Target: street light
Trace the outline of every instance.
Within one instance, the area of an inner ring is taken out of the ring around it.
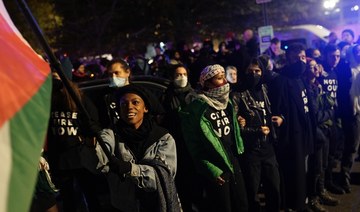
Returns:
[[[325,0],[323,3],[323,7],[327,10],[331,10],[335,8],[336,4],[340,1],[338,0]]]
[[[358,5],[354,5],[351,9],[351,11],[358,11],[359,10],[359,6]]]

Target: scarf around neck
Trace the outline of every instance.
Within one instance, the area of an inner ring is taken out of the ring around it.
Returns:
[[[200,90],[196,92],[190,92],[186,99],[187,102],[191,101],[195,99],[201,99],[207,103],[210,106],[216,109],[217,110],[222,110],[226,109],[229,101],[230,86],[228,82],[227,84],[224,85],[219,87],[210,89],[206,91]]]
[[[143,158],[146,151],[150,146],[156,142],[163,136],[169,132],[166,129],[158,126],[151,116],[145,115],[142,123],[140,127],[136,129],[120,121],[119,132],[120,142],[124,142],[130,149],[138,161]]]
[[[133,127],[126,124],[121,121],[120,123],[119,132],[120,142],[124,142],[130,149],[135,156],[135,157],[139,159],[143,158],[141,157],[144,151],[144,147],[147,139],[153,127],[153,122],[149,117],[145,116],[141,125],[138,129],[133,128]]]
[[[173,85],[173,86],[174,90],[173,88],[175,94],[178,94],[188,92],[192,89],[190,84],[189,81],[185,87],[177,87]]]
[[[175,87],[173,84],[170,88],[171,92],[171,98],[168,99],[171,110],[176,110],[183,104],[185,100],[184,100],[186,96],[192,89],[191,85],[189,83],[184,87]]]

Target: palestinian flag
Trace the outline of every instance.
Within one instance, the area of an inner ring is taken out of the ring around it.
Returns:
[[[3,1],[0,1],[0,159],[1,163],[0,180],[0,212],[28,212],[29,210],[38,173],[37,168],[42,147],[45,139],[50,111],[51,85],[51,77],[49,65],[27,44],[13,24],[4,6]]]

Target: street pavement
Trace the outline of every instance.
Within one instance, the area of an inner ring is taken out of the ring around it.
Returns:
[[[330,212],[360,212],[360,162],[356,161],[353,166],[352,170],[351,179],[352,179],[351,184],[351,193],[347,194],[340,195],[332,194],[332,196],[333,196],[340,200],[340,204],[337,206],[323,206]],[[338,173],[339,173],[339,165],[334,171],[335,175],[334,177],[336,178]]]
[[[352,176],[351,189],[351,193],[341,195],[331,194],[331,196],[335,197],[340,200],[340,204],[337,206],[322,206],[325,208],[330,212],[360,212],[360,162],[356,161],[353,166],[352,173],[351,178]],[[101,202],[104,208],[104,212],[110,212],[117,211],[110,207],[110,204],[108,198],[110,198],[106,195],[99,195],[103,198],[101,198]],[[338,164],[337,168],[334,168],[334,178],[337,179],[340,171],[340,164]],[[61,200],[58,202],[59,210],[60,212],[62,211],[62,207]],[[77,211],[82,212],[86,212],[85,206],[83,206]],[[260,198],[263,199],[263,194],[260,194]],[[262,202],[262,206],[264,206],[264,202]]]

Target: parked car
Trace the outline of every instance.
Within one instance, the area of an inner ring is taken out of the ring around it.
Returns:
[[[140,85],[144,87],[149,91],[154,94],[157,98],[162,99],[163,95],[164,95],[166,90],[170,83],[170,80],[164,78],[156,77],[148,75],[139,75],[131,77],[131,83]],[[97,80],[93,80],[77,83],[80,88],[88,97],[94,101],[98,101],[92,94],[101,92],[104,89],[108,88],[109,84],[109,80],[107,79],[95,79]]]
[[[288,46],[292,43],[297,42],[303,43],[307,48],[322,48],[327,44],[328,40],[328,38],[327,38],[330,33],[330,31],[324,27],[319,25],[314,25],[308,24],[306,25],[299,25],[287,27],[275,28],[274,31],[274,36],[280,39],[282,44],[282,49],[286,50]]]
[[[94,104],[97,108],[99,113],[99,122],[102,127],[107,127],[110,122],[108,111],[110,109],[106,107],[110,105],[105,104],[105,95],[111,92],[109,88],[109,79],[98,79],[96,80],[91,80],[83,82],[79,82],[78,85],[79,87],[84,93]],[[136,75],[130,78],[130,83],[140,85],[143,87],[156,98],[160,101],[160,105],[156,105],[155,113],[159,113],[155,117],[160,124],[162,116],[163,112],[163,107],[161,107],[161,100],[163,100],[165,92],[170,83],[170,80],[163,78],[147,75]]]

